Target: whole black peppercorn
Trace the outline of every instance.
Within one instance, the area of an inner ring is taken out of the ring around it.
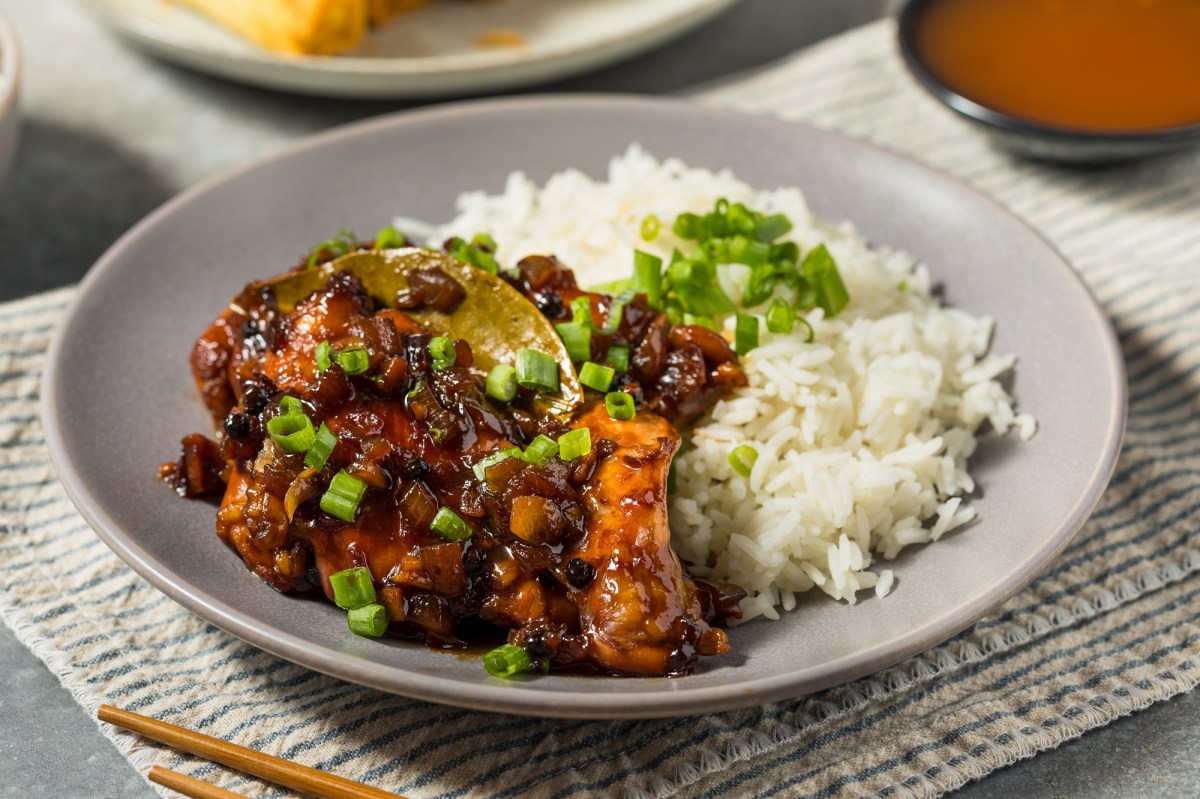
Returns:
[[[535,630],[528,633],[525,638],[523,647],[531,658],[540,659],[548,657],[553,654],[547,641],[547,636],[545,632],[541,630]]]
[[[229,438],[237,440],[243,438],[250,433],[251,425],[250,418],[247,414],[238,412],[231,412],[226,418],[224,424],[224,429],[226,434]]]
[[[564,312],[564,306],[561,297],[556,293],[550,292],[539,295],[536,301],[536,306],[543,315],[550,319],[556,319],[562,316]]]
[[[270,379],[262,375],[258,375],[244,384],[242,402],[245,411],[250,414],[257,415],[263,412],[266,408],[276,387]]]
[[[573,558],[567,564],[565,571],[567,581],[573,588],[582,589],[586,587],[592,582],[595,577],[595,570],[593,566],[584,560],[577,558]]]
[[[414,457],[405,462],[401,468],[400,475],[404,480],[415,480],[422,479],[430,473],[431,467],[429,463],[422,458],[418,457]]]
[[[487,565],[487,556],[485,552],[478,547],[472,546],[464,550],[462,557],[462,561],[464,569],[468,575],[474,576],[482,573],[485,569]]]

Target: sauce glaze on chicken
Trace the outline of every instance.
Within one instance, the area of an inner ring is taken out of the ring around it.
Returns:
[[[745,382],[736,357],[724,339],[704,327],[671,324],[639,295],[626,304],[615,333],[603,333],[614,298],[579,290],[571,272],[551,257],[523,259],[507,281],[552,322],[571,318],[570,301],[586,296],[597,331],[591,338],[592,360],[603,363],[612,344],[629,347],[629,365],[612,386],[633,396],[638,413],[626,421],[612,419],[596,391],[566,420],[546,411],[526,388],[509,404],[488,398],[468,340],[454,340],[453,365],[435,370],[430,353],[431,333],[401,308],[452,310],[463,289],[436,269],[411,280],[391,308],[378,307],[355,276],[342,271],[285,314],[267,291],[249,291],[214,321],[195,343],[191,358],[196,383],[220,431],[216,443],[198,434],[185,437],[180,462],[164,466],[163,475],[184,497],[222,492],[216,531],[258,576],[279,592],[320,591],[333,599],[329,575],[357,565],[369,569],[393,635],[415,638],[437,648],[461,648],[480,627],[498,628],[539,663],[553,669],[582,668],[623,675],[682,675],[694,670],[699,656],[726,653],[730,644],[718,620],[738,617],[739,588],[689,579],[671,548],[666,509],[668,472],[681,438],[676,426],[703,414],[726,390]],[[284,452],[264,430],[286,396],[297,397],[314,424],[324,423],[338,439],[322,469],[305,468],[304,455]],[[587,455],[567,461],[554,457],[539,466],[511,456],[476,474],[475,467],[487,454],[587,426],[593,443]],[[351,524],[321,511],[318,499],[340,469],[369,486]],[[366,373],[350,376],[335,362],[320,372],[313,354],[320,343],[365,349],[370,365]],[[430,528],[441,507],[451,508],[471,529],[470,539],[451,542]]]

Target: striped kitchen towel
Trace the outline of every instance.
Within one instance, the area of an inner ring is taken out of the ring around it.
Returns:
[[[893,668],[814,696],[749,710],[674,720],[595,722],[525,719],[437,706],[371,691],[291,665],[228,636],[177,606],[133,574],[92,534],[65,496],[48,462],[37,412],[38,382],[48,338],[72,291],[64,290],[0,307],[0,609],[5,620],[89,710],[104,700],[415,797],[932,796],[1194,686],[1200,670],[1200,304],[1200,152],[1098,170],[1071,170],[1018,161],[990,149],[979,135],[915,88],[896,56],[891,23],[882,22],[844,35],[759,74],[706,91],[701,101],[812,122],[904,152],[975,184],[998,198],[1054,241],[1077,266],[1115,323],[1127,359],[1131,404],[1126,448],[1103,503],[1070,548],[1032,586],[965,633]],[[280,791],[128,735],[105,730],[139,770],[158,762],[252,796],[283,796]]]

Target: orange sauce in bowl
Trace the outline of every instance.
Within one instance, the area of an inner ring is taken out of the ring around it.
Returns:
[[[1132,133],[1200,123],[1200,0],[932,0],[916,16],[914,43],[919,59],[933,75],[962,96],[988,108],[1034,122],[1095,132]]]

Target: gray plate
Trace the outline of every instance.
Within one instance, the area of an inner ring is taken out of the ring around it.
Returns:
[[[798,125],[671,101],[608,97],[535,97],[464,104],[381,118],[326,133],[265,161],[188,191],[149,216],[113,246],[88,275],[51,348],[44,384],[43,415],[50,449],[63,483],[85,518],[116,553],[159,589],[212,623],[274,654],[337,677],[409,696],[487,710],[566,717],[639,717],[681,715],[758,704],[819,689],[887,667],[960,631],[1023,587],[1065,546],[1094,507],[1114,467],[1125,419],[1124,370],[1112,329],[1079,278],[1044,240],[987,198],[946,176],[877,148]],[[280,596],[252,575],[214,535],[213,505],[180,500],[153,478],[158,464],[173,457],[181,435],[211,427],[192,386],[187,360],[192,340],[245,282],[280,272],[316,241],[342,227],[371,232],[397,213],[436,221],[451,217],[455,195],[466,189],[500,190],[509,171],[520,168],[539,181],[568,166],[601,175],[608,160],[634,141],[697,166],[730,168],[756,186],[800,185],[819,215],[853,220],[871,240],[909,250],[926,262],[954,305],[998,319],[995,348],[1019,354],[1015,389],[1021,408],[1036,415],[1042,428],[1034,441],[988,440],[974,462],[982,495],[973,501],[982,521],[930,547],[911,549],[894,564],[899,579],[891,596],[850,607],[815,596],[779,622],[755,622],[731,631],[735,654],[707,661],[699,675],[678,679],[546,677],[508,683],[486,677],[480,662],[427,651],[419,645],[354,637],[335,606]]]

